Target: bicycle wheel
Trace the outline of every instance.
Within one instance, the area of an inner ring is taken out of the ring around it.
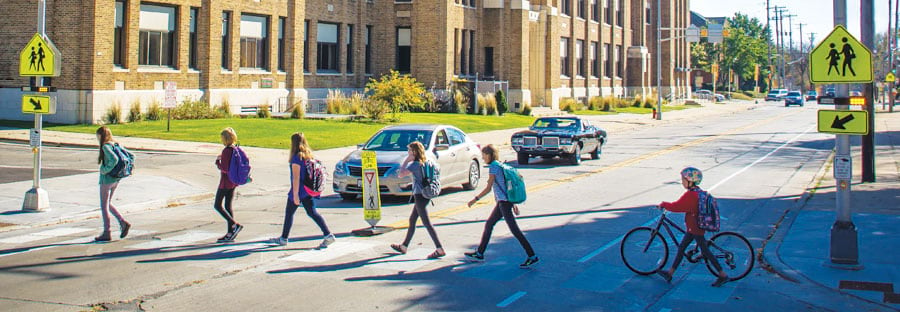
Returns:
[[[623,237],[620,248],[620,253],[623,261],[628,268],[636,273],[643,275],[648,275],[655,272],[664,266],[667,261],[668,255],[668,244],[662,235],[657,232],[651,237],[652,229],[648,227],[639,227],[631,230]]]
[[[750,272],[754,265],[755,260],[754,253],[752,246],[746,238],[739,234],[734,232],[722,232],[713,236],[709,241],[709,247],[710,251],[730,278],[730,281],[735,281],[744,277]],[[707,260],[706,265],[708,269],[713,275],[717,275],[715,268]]]

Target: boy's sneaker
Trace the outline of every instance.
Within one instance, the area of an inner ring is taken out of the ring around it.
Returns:
[[[323,249],[328,247],[328,246],[336,241],[336,238],[334,234],[332,233],[326,236],[325,236],[323,240],[318,247],[319,249]]]
[[[287,244],[288,240],[284,238],[279,236],[280,237],[273,238],[269,240],[269,243],[272,244],[280,246],[284,246]]]
[[[244,228],[243,226],[239,224],[236,224],[232,226],[232,231],[228,234],[231,241],[235,241],[234,240],[240,231]]]
[[[532,267],[537,263],[539,262],[539,258],[535,255],[535,256],[528,257],[519,267],[523,269],[531,268]]]
[[[480,253],[476,251],[477,252],[470,252],[464,253],[466,260],[470,262],[483,262],[484,258],[483,254]]]

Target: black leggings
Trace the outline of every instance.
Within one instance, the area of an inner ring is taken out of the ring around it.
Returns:
[[[421,218],[423,224],[426,228],[434,243],[437,248],[442,248],[442,246],[431,222],[430,221],[426,208],[430,200],[419,194],[414,194],[414,208],[410,216],[408,229],[403,245],[408,247],[410,243],[416,228],[417,219]]]
[[[223,189],[221,188],[217,190],[215,197],[214,207],[219,214],[227,221],[227,231],[230,232],[232,231],[233,227],[236,222],[233,217],[232,203],[235,190],[234,188],[230,189]],[[224,201],[224,207],[222,206]]]
[[[704,258],[713,265],[717,272],[722,271],[722,269],[718,261],[712,254],[709,249],[708,244],[703,235],[698,235],[686,233],[683,238],[679,245],[677,253],[673,263],[673,268],[677,268],[681,261],[684,255],[684,251],[692,241],[696,241],[699,247]]]
[[[512,211],[513,204],[507,201],[499,201],[486,221],[484,230],[480,244],[477,251],[483,255],[490,240],[493,228],[500,219],[502,217],[506,222],[510,230],[514,236],[522,246],[529,257],[536,255],[530,244],[518,226]]]
[[[325,236],[329,235],[331,233],[327,226],[323,217],[316,211],[314,200],[312,197],[306,197],[300,201],[309,217],[316,223]],[[282,235],[281,237],[287,239],[291,230],[293,221],[293,217],[299,206],[294,204],[292,199],[288,198],[287,202],[285,210],[286,210]]]

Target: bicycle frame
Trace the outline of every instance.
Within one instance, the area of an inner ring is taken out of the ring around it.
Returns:
[[[651,233],[651,241],[655,234],[660,232],[660,227],[665,227],[665,229],[676,248],[676,253],[680,240],[676,236],[672,230],[672,227],[683,235],[686,234],[686,230],[683,229],[667,217],[668,211],[662,210],[659,221]],[[692,242],[693,248],[687,248],[682,252],[690,263],[697,263],[702,257],[702,255],[694,257],[699,253],[699,245]],[[645,250],[650,247],[650,243],[646,245]],[[709,243],[710,247],[713,247],[713,244]]]

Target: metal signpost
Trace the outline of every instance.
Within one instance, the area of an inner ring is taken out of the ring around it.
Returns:
[[[30,142],[33,153],[33,186],[25,195],[22,207],[22,211],[41,211],[49,208],[49,197],[48,192],[40,187],[41,169],[41,146],[42,114],[54,114],[56,110],[55,96],[51,93],[54,89],[44,86],[44,77],[56,77],[60,75],[62,58],[58,50],[52,42],[46,35],[45,29],[46,7],[45,0],[38,0],[38,11],[37,32],[20,52],[19,75],[25,77],[34,77],[35,85],[23,89],[31,92],[23,94],[22,105],[22,112],[34,114],[34,127],[30,132]]]
[[[170,131],[171,110],[176,107],[177,103],[177,87],[176,82],[169,81],[165,83],[165,100],[163,104],[163,108],[167,109],[168,113],[167,114],[167,132]]]
[[[362,188],[362,200],[364,216],[365,221],[371,226],[369,228],[354,230],[353,234],[359,236],[371,236],[385,233],[393,230],[393,228],[376,226],[381,219],[381,210],[380,189],[378,177],[377,156],[375,151],[362,151],[361,155],[362,167],[362,175],[358,183]]]

